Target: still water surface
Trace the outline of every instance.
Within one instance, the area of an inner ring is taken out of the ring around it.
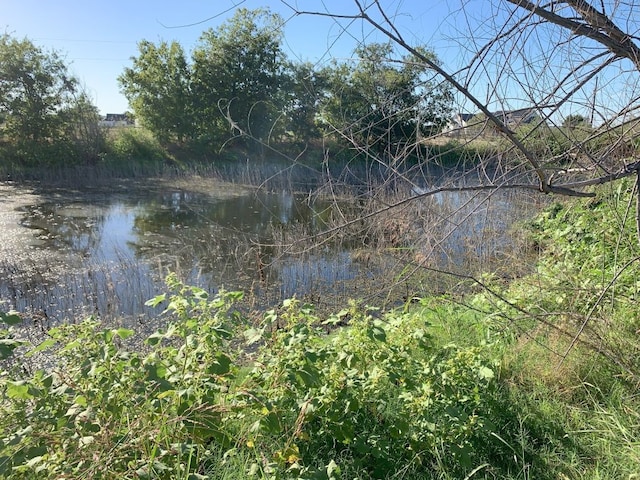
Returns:
[[[322,230],[331,208],[331,203],[288,192],[270,193],[250,190],[220,183],[214,183],[191,190],[162,185],[147,189],[142,188],[120,189],[115,192],[54,190],[35,193],[4,186],[2,193],[3,222],[11,238],[0,251],[2,272],[0,283],[0,300],[9,308],[40,315],[44,312],[50,321],[66,321],[93,314],[106,318],[122,317],[139,319],[150,313],[143,302],[164,290],[164,277],[170,271],[177,271],[186,282],[199,285],[212,291],[220,288],[250,290],[254,297],[265,301],[297,295],[302,297],[313,288],[337,288],[341,281],[354,279],[359,272],[347,249],[334,245],[318,253],[295,257],[273,247],[278,232],[291,231],[307,234]]]
[[[88,315],[131,323],[142,322],[155,315],[143,303],[165,289],[163,280],[168,271],[176,271],[184,281],[214,291],[221,287],[248,292],[255,308],[265,308],[293,295],[314,300],[334,295],[338,309],[348,297],[358,296],[358,288],[369,282],[384,290],[388,277],[389,264],[362,254],[362,245],[330,242],[302,254],[290,254],[284,244],[324,230],[337,207],[346,208],[324,200],[288,192],[266,193],[212,181],[198,184],[121,185],[108,191],[28,190],[5,184],[0,189],[0,216],[6,238],[0,249],[0,298],[5,308],[13,308],[48,322],[73,321]],[[522,212],[510,198],[495,195],[491,209],[494,220],[489,221],[487,204],[464,194],[453,196],[434,196],[428,202],[429,215],[419,209],[410,213],[416,220],[406,227],[418,241],[415,247],[416,258],[431,258],[433,262],[462,258],[465,252],[480,257],[504,249],[509,240],[506,233],[510,224],[522,217]],[[487,231],[499,233],[488,240]]]

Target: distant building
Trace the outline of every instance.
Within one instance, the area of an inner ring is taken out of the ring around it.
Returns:
[[[526,108],[514,110],[497,111],[493,113],[496,117],[502,121],[507,128],[514,129],[520,126],[532,123],[535,120],[539,118],[537,108]]]
[[[122,114],[108,113],[99,123],[100,126],[107,127],[113,127],[134,126],[135,124],[134,120],[130,116],[125,113]]]
[[[463,136],[471,134],[475,135],[485,133],[495,134],[497,131],[491,123],[487,124],[483,119],[484,115],[480,113],[476,114],[462,113],[457,113],[449,122],[445,128],[443,133],[450,136]],[[523,125],[530,124],[539,118],[537,111],[540,107],[535,107],[513,110],[504,110],[493,112],[493,115],[502,122],[509,130],[514,130]],[[489,130],[485,131],[488,125]]]
[[[470,121],[476,115],[468,113],[457,113],[450,119],[448,123],[445,127],[443,133],[454,136],[458,136],[467,128]]]

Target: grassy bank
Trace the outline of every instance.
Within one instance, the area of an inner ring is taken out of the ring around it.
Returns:
[[[540,252],[536,272],[509,282],[487,276],[479,293],[462,297],[430,297],[390,312],[350,305],[333,315],[317,316],[312,307],[291,299],[258,319],[244,318],[234,306],[241,294],[222,292],[212,298],[201,290],[183,285],[172,275],[168,280],[169,292],[149,301],[168,317],[169,327],[146,338],[142,349],[129,329],[104,330],[95,320],[56,328],[41,346],[19,345],[11,330],[20,318],[6,314],[0,353],[5,357],[0,384],[0,471],[5,478],[241,478],[584,479],[634,478],[640,469],[640,400],[637,395],[639,371],[637,241],[630,209],[632,188],[623,182],[588,203],[555,205],[529,225],[531,248]],[[25,354],[30,361],[17,362]]]
[[[357,187],[363,189],[389,181],[389,168],[365,153],[331,139],[318,140],[306,145],[287,141],[266,145],[258,145],[241,139],[217,149],[209,145],[201,145],[196,142],[188,144],[163,144],[144,128],[123,127],[103,130],[96,145],[90,152],[79,153],[73,145],[42,144],[33,145],[28,153],[0,144],[0,179],[15,181],[34,181],[57,186],[104,185],[117,179],[137,179],[194,175],[222,178],[226,181],[278,190],[285,188],[305,192],[331,181],[333,187]],[[452,171],[460,172],[496,155],[496,145],[480,142],[462,143],[453,140],[444,142],[433,142],[416,147],[414,151],[393,162],[394,172],[421,181],[430,181]]]

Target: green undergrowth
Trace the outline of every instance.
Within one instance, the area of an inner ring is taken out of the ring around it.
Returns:
[[[18,367],[3,372],[2,392],[0,472],[8,478],[358,478],[436,478],[439,471],[457,479],[482,463],[493,426],[495,367],[486,347],[439,346],[432,338],[429,324],[421,315],[399,312],[389,314],[353,307],[324,319],[316,318],[312,308],[293,299],[266,314],[261,324],[249,327],[232,307],[239,294],[222,292],[212,298],[198,288],[183,286],[172,275],[168,281],[173,293],[152,299],[151,304],[165,306],[172,319],[167,329],[146,338],[144,352],[129,347],[130,329],[101,330],[95,320],[53,329],[48,340],[28,352],[50,366],[27,375]],[[327,333],[328,326],[347,321],[350,327]]]
[[[552,464],[562,466],[562,474],[554,478],[639,478],[640,472],[640,338],[640,241],[636,227],[636,189],[630,181],[623,181],[598,188],[595,199],[553,204],[528,225],[532,248],[540,253],[534,273],[506,284],[486,278],[490,289],[472,299],[469,306],[491,326],[490,330],[503,337],[504,351],[501,356],[501,384],[519,410],[519,421],[535,447]]]
[[[536,273],[506,284],[487,276],[484,292],[462,298],[432,296],[389,313],[350,304],[334,315],[320,316],[312,307],[292,298],[251,323],[234,304],[242,294],[222,291],[211,296],[199,288],[183,285],[173,274],[167,278],[168,292],[148,302],[164,310],[167,327],[139,342],[131,329],[105,329],[95,320],[54,328],[41,345],[26,345],[17,339],[19,316],[2,313],[0,399],[0,476],[5,478],[328,479],[633,479],[640,473],[640,405],[637,360],[637,245],[631,220],[631,188],[623,183],[588,203],[553,206],[530,225],[532,246],[541,253]]]

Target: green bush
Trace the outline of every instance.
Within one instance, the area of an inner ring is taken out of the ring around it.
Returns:
[[[107,144],[106,159],[108,163],[129,162],[133,161],[138,162],[159,162],[164,160],[167,156],[165,150],[157,139],[148,130],[137,128],[115,128],[107,137]]]
[[[51,329],[49,339],[26,353],[44,365],[28,376],[19,367],[4,373],[0,385],[0,473],[6,478],[173,478],[243,478],[248,475],[270,478],[383,478],[403,471],[403,478],[435,478],[439,471],[457,479],[479,463],[490,430],[494,372],[481,347],[435,346],[428,332],[430,326],[419,316],[400,312],[382,316],[352,308],[327,319],[321,326],[310,308],[291,299],[278,311],[268,311],[262,324],[245,330],[246,345],[239,349],[237,330],[246,324],[232,305],[239,294],[222,292],[210,299],[203,290],[183,285],[170,275],[168,282],[173,294],[157,296],[150,305],[166,305],[172,320],[166,329],[148,336],[143,345],[136,344],[131,329],[102,329],[95,320]],[[349,320],[349,326],[328,335],[325,326]]]
[[[569,332],[582,330],[581,340],[599,344],[603,352],[608,352],[638,376],[640,368],[636,353],[640,353],[640,343],[636,339],[636,333],[640,327],[640,278],[637,267],[639,252],[634,213],[630,207],[633,188],[627,180],[599,189],[597,198],[589,202],[575,202],[568,204],[555,204],[542,213],[530,226],[533,241],[542,252],[534,274],[510,283],[504,291],[504,298],[511,302],[511,306],[500,305],[509,316],[521,316],[512,306],[528,311],[532,319],[537,317]]]
[[[176,293],[168,299],[168,311],[173,312],[175,319],[165,331],[152,334],[146,341],[147,355],[126,345],[133,332],[127,329],[101,330],[93,319],[77,325],[66,325],[50,330],[50,338],[26,355],[39,355],[38,361],[46,365],[29,376],[20,375],[18,369],[3,375],[0,390],[2,396],[0,426],[0,474],[5,478],[195,478],[188,474],[198,472],[202,454],[214,443],[228,448],[230,440],[223,421],[226,414],[224,398],[233,377],[232,360],[224,347],[232,336],[234,314],[229,310],[235,294],[222,292],[210,301],[202,290],[182,286],[172,277],[168,280]],[[165,297],[158,297],[154,303],[162,302]]]
[[[349,318],[349,326],[326,337],[309,307],[288,301],[279,315],[271,311],[264,327],[266,345],[262,348],[249,379],[262,417],[249,442],[256,445],[262,439],[271,445],[274,434],[280,441],[271,468],[285,468],[289,474],[312,476],[328,471],[331,465],[339,466],[345,478],[385,478],[403,471],[404,478],[435,478],[438,472],[449,472],[452,478],[460,478],[478,463],[478,447],[485,442],[491,427],[489,419],[493,370],[482,354],[483,348],[436,347],[428,332],[429,326],[421,316],[398,313],[378,317],[356,309],[346,310],[323,322],[329,324]]]

